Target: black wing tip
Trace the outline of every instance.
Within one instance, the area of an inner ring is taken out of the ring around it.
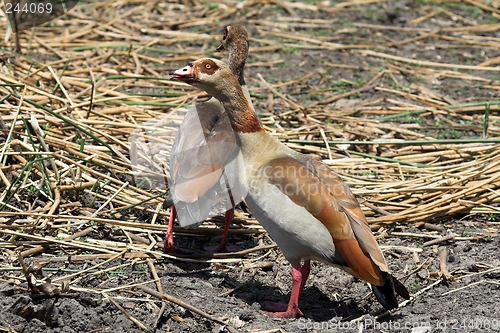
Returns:
[[[386,283],[382,286],[378,286],[372,285],[372,290],[375,296],[382,306],[388,310],[397,309],[399,305],[396,298],[396,294],[402,297],[407,300],[410,299],[410,295],[408,291],[404,285],[391,275],[387,273],[387,279]]]
[[[396,278],[389,274],[389,279],[393,285],[395,292],[406,300],[410,300],[410,296],[409,292],[405,286],[399,281]]]

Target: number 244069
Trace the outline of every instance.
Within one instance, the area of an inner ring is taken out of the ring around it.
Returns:
[[[18,13],[42,14],[46,13],[49,14],[51,13],[53,8],[51,3],[37,3],[39,4],[33,3],[24,3],[24,6],[19,3],[15,4],[6,2],[5,6],[6,12],[7,14]]]

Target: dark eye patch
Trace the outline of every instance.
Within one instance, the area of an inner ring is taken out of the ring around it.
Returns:
[[[215,62],[209,59],[205,59],[201,64],[201,69],[199,70],[203,73],[211,75],[212,74],[216,72],[219,68]]]

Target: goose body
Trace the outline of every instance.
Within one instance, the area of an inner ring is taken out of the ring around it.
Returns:
[[[299,157],[296,152],[282,145],[277,145],[274,137],[266,135],[264,140],[259,134],[259,138],[254,138],[255,133],[239,135],[244,151],[243,171],[246,179],[250,179],[247,189],[248,193],[245,200],[253,215],[272,237],[289,262],[297,262],[303,259],[313,259],[332,264],[335,260],[335,247],[331,244],[332,240],[326,227],[320,223],[302,206],[298,205],[294,202],[275,185],[268,181],[268,173],[265,169],[274,161],[281,160],[286,161]],[[286,218],[284,218],[283,212],[286,212]],[[309,232],[304,232],[307,228]]]
[[[278,245],[286,258],[292,265],[292,292],[289,303],[284,309],[280,306],[274,306],[271,310],[286,310],[268,313],[282,317],[294,317],[302,314],[297,304],[310,271],[310,260],[317,260],[340,268],[356,277],[369,282],[378,301],[389,310],[398,307],[396,293],[408,299],[409,295],[405,287],[391,275],[382,253],[370,229],[355,197],[344,182],[320,160],[297,152],[285,146],[263,129],[260,123],[236,78],[222,62],[212,59],[200,59],[189,65],[172,73],[175,80],[180,80],[204,90],[220,101],[226,111],[240,147],[243,161],[239,166],[239,179],[246,187],[248,193],[245,199],[252,213]]]

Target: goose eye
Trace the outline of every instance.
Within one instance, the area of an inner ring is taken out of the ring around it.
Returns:
[[[212,67],[213,66],[208,63],[207,63],[204,65],[205,69],[210,70]]]

